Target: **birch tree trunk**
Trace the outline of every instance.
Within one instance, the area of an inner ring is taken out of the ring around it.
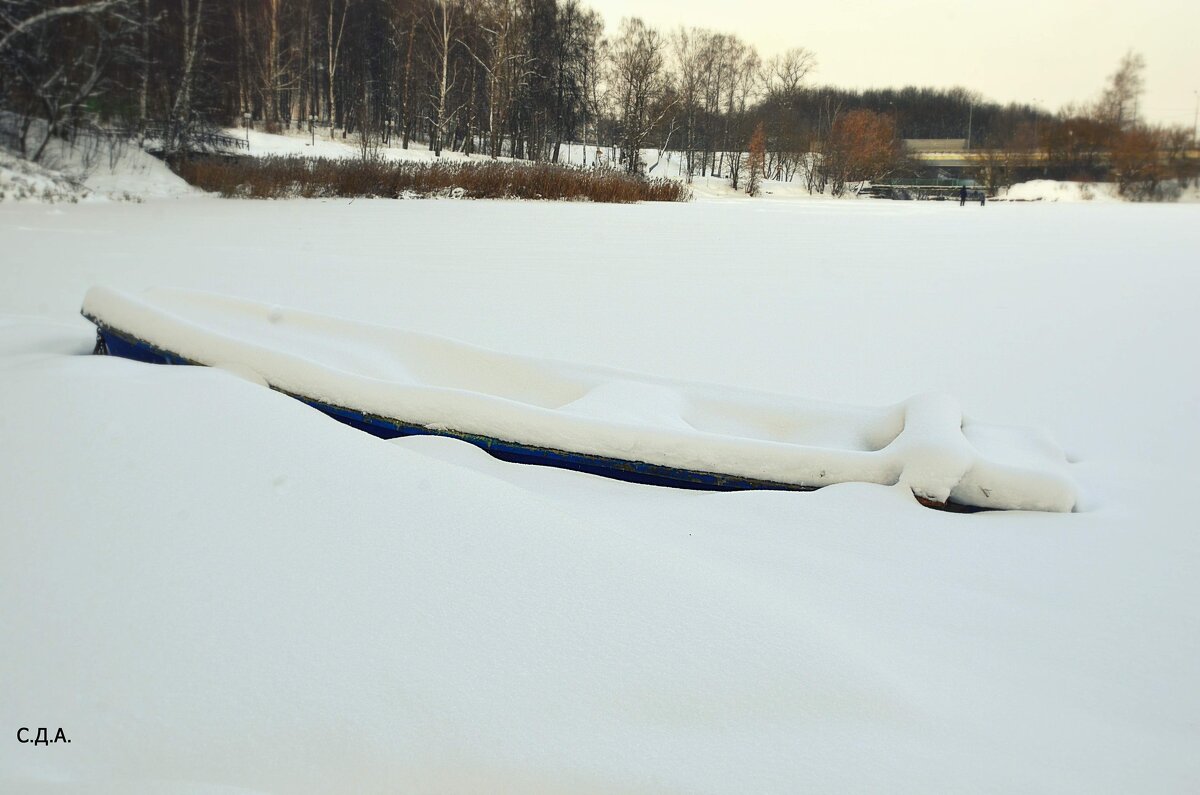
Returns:
[[[173,133],[181,138],[191,112],[191,99],[192,85],[200,40],[199,35],[203,20],[204,0],[195,0],[194,11],[190,0],[181,0],[183,61],[180,83],[171,112],[172,125],[176,128]],[[179,144],[186,143],[180,139]]]
[[[330,125],[331,138],[334,137],[334,129],[336,121],[335,80],[339,59],[339,53],[345,28],[346,18],[352,0],[345,0],[337,32],[334,31],[335,7],[335,0],[329,0],[327,20],[327,114]]]

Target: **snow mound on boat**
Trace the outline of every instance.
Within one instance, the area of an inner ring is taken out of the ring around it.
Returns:
[[[527,445],[806,487],[856,481],[889,485],[904,483],[920,498],[987,508],[1070,511],[1078,499],[1061,450],[1041,433],[966,421],[955,399],[940,395],[921,395],[891,407],[873,408],[834,405],[793,397],[658,378],[615,370],[508,355],[433,336],[372,325],[206,293],[160,289],[132,295],[96,286],[86,296],[82,312],[94,322],[200,364],[219,367],[296,395],[437,430],[479,435]]]

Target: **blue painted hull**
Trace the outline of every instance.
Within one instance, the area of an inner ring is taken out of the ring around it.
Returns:
[[[434,429],[327,403],[283,390],[277,390],[305,403],[340,422],[380,438],[386,439],[418,435],[428,435],[455,438],[479,447],[498,459],[517,463],[556,467],[630,482],[669,487],[714,491],[761,490],[812,491],[810,487],[665,466],[521,444],[517,442],[450,430]],[[197,363],[145,341],[103,325],[94,318],[90,318],[98,327],[96,352],[153,364],[196,365]]]

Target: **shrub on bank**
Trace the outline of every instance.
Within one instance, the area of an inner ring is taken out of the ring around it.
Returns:
[[[230,197],[263,198],[383,197],[387,198],[446,196],[470,198],[512,198],[626,203],[640,201],[687,201],[691,195],[686,185],[663,178],[645,179],[608,169],[590,169],[550,164],[485,161],[477,163],[390,161],[375,158],[359,159],[306,158],[297,155],[231,159],[195,158],[176,164],[176,170],[189,184]]]

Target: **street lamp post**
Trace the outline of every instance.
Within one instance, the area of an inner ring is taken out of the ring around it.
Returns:
[[[311,145],[315,147],[315,114],[310,114],[309,120],[310,132]]]
[[[250,127],[251,113],[248,111],[243,113],[244,124],[245,128],[247,151],[250,147],[250,140],[249,133]]]
[[[1040,131],[1040,120],[1041,112],[1040,99],[1034,98],[1033,100],[1035,113],[1034,120],[1034,149],[1040,149],[1040,139],[1039,135]]]

